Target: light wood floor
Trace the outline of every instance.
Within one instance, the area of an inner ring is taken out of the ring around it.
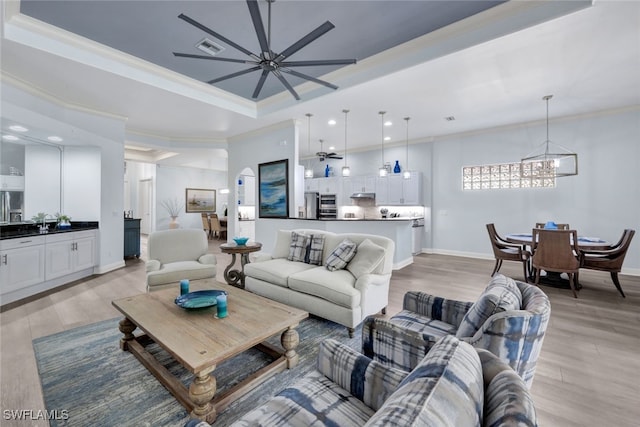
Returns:
[[[640,288],[640,277],[621,276],[621,283],[627,295],[626,299],[621,298],[606,273],[586,271],[579,275],[584,288],[577,299],[572,298],[571,291],[542,287],[551,299],[552,313],[532,389],[540,426],[637,426],[640,422]],[[32,344],[32,339],[87,324],[116,317],[118,313],[111,305],[111,300],[144,292],[144,240],[141,260],[128,260],[125,268],[78,282],[72,286],[0,313],[1,348],[0,353],[1,409],[45,409]],[[443,297],[474,301],[488,282],[494,261],[424,254],[416,257],[414,264],[393,273],[388,314],[393,314],[401,309],[402,297],[407,290],[419,289]],[[218,242],[212,241],[209,248],[218,258],[218,280],[222,280],[222,273],[231,256],[219,253]],[[516,263],[505,263],[501,269],[504,274],[521,280],[521,265]],[[48,425],[47,421],[13,422],[5,420],[3,411],[0,420],[2,426]]]

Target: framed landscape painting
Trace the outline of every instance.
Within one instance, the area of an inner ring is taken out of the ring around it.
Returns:
[[[210,189],[206,189],[186,188],[186,198],[185,205],[187,213],[208,212],[214,212],[216,208],[216,190]]]
[[[288,187],[288,159],[259,164],[259,217],[264,218],[289,218],[288,201],[289,196]]]

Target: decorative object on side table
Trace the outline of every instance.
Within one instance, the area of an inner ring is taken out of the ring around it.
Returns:
[[[247,237],[234,237],[233,239],[235,243],[239,246],[245,246],[247,242],[250,239]]]

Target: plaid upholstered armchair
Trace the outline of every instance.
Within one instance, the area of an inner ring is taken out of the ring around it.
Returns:
[[[405,293],[402,311],[388,320],[371,316],[364,320],[362,337],[364,354],[372,359],[405,371],[412,371],[438,339],[446,335],[453,335],[479,349],[488,350],[514,369],[530,389],[550,314],[550,303],[548,298],[538,287],[514,280],[499,274],[493,278],[475,303],[450,300],[420,292]]]

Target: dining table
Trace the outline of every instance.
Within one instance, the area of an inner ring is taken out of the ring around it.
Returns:
[[[584,236],[578,236],[578,250],[599,250],[611,248],[611,243],[598,237]],[[570,289],[570,285],[568,279],[562,277],[562,273],[547,271],[545,275],[540,275],[539,283],[566,289]],[[504,235],[504,240],[510,243],[522,245],[523,249],[527,249],[533,253],[531,249],[533,237],[531,232],[513,233]],[[530,264],[529,267],[529,280],[535,280],[535,275]],[[582,287],[578,282],[577,289]]]

